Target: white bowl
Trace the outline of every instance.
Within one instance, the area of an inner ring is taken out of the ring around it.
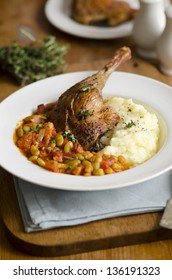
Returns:
[[[16,125],[21,119],[31,114],[36,109],[38,104],[52,102],[56,101],[61,94],[73,84],[94,73],[88,71],[86,72],[78,72],[59,75],[36,82],[25,87],[19,90],[4,100],[0,105],[0,163],[2,167],[14,175],[33,183],[43,186],[59,189],[83,191],[88,191],[103,190],[128,186],[151,179],[171,169],[172,165],[172,156],[171,152],[172,142],[172,123],[171,119],[172,97],[172,88],[160,82],[143,76],[121,72],[115,72],[111,75],[106,84],[103,91],[103,96],[114,95],[133,99],[133,100],[143,104],[151,110],[155,112],[159,120],[161,133],[159,150],[157,154],[145,163],[126,171],[116,174],[100,176],[89,176],[89,177],[59,174],[48,171],[28,161],[26,157],[24,157],[16,146],[13,141],[13,136]]]

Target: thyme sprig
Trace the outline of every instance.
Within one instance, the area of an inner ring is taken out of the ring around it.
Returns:
[[[33,44],[33,43],[26,45],[20,45],[15,41],[9,46],[4,47],[0,47],[0,68],[6,72],[10,73],[19,83],[21,85],[29,84],[35,81],[43,79],[63,72],[63,68],[65,64],[65,58],[64,58],[68,51],[69,46],[65,45],[66,44],[60,45],[54,36],[48,36],[41,41]]]

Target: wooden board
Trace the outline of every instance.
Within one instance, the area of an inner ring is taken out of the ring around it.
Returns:
[[[163,240],[172,238],[172,231],[160,227],[159,224],[162,214],[161,212],[157,213],[145,214],[108,219],[77,226],[67,227],[31,233],[25,233],[21,217],[12,177],[11,175],[1,168],[0,171],[0,185],[1,189],[0,204],[2,217],[9,240],[19,249],[31,255],[42,256],[60,256],[103,249],[112,248],[122,246],[154,241]]]

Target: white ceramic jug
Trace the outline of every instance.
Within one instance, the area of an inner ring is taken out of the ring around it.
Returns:
[[[140,9],[136,18],[134,22],[133,31],[133,37],[134,41],[136,44],[138,53],[143,57],[152,58],[156,57],[156,52],[155,50],[157,41],[159,37],[162,33],[165,27],[166,21],[166,19],[164,9],[164,1],[162,0],[140,0]]]
[[[163,33],[162,34],[158,40],[157,43],[156,47],[157,57],[160,63],[160,68],[162,72],[168,75],[172,75],[172,5],[170,5],[166,10],[165,12],[166,16],[166,26]]]

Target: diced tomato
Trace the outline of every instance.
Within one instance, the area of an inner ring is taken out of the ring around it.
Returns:
[[[73,151],[77,153],[82,153],[84,151],[82,146],[78,143],[74,143]]]
[[[55,160],[57,162],[63,162],[64,155],[62,151],[58,150],[59,151],[54,151],[52,152],[53,160]]]
[[[67,139],[65,137],[63,143],[61,147],[64,148],[64,146],[70,141]]]
[[[72,170],[72,174],[78,176],[76,175],[81,175],[82,172],[84,168],[83,166],[78,166],[74,167],[74,169]]]
[[[34,143],[35,138],[35,134],[34,132],[30,132],[26,134],[25,134],[17,140],[17,143],[16,143],[18,147],[22,150],[26,152],[30,150],[31,145]]]
[[[53,123],[51,122],[47,122],[43,124],[45,125],[43,126],[45,130],[43,141],[43,143],[46,147],[48,145],[53,135],[54,136],[56,133],[56,131]]]
[[[64,153],[64,159],[71,159],[76,158],[76,154],[73,152],[66,152],[68,153]]]
[[[44,168],[50,171],[58,173],[59,171],[59,169],[57,165],[57,162],[53,160],[47,160],[46,162],[45,160],[45,164]]]
[[[106,169],[112,165],[113,163],[117,162],[117,158],[113,156],[109,156],[103,155],[102,161],[101,164],[101,168],[105,170]]]

